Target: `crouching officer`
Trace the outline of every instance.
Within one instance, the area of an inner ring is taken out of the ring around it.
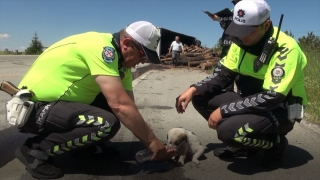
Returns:
[[[139,21],[129,25],[125,29],[113,34],[107,33],[89,32],[68,37],[52,45],[39,56],[20,82],[18,88],[32,91],[33,95],[27,92],[28,97],[22,100],[20,94],[15,96],[18,100],[6,103],[9,111],[16,107],[29,101],[34,102],[32,109],[29,114],[23,113],[29,118],[22,118],[24,123],[18,123],[14,122],[18,113],[12,112],[8,115],[8,119],[22,131],[37,135],[27,139],[23,146],[19,147],[15,153],[18,160],[25,165],[29,173],[38,178],[54,179],[63,176],[62,170],[51,163],[52,157],[65,153],[73,152],[80,149],[87,149],[99,143],[103,143],[113,138],[120,128],[120,122],[127,128],[149,149],[153,152],[152,160],[163,160],[171,158],[174,154],[175,150],[170,150],[157,138],[152,129],[148,126],[139,112],[134,102],[131,67],[148,60],[153,63],[160,63],[156,50],[160,36],[160,30],[149,22]]]
[[[265,1],[253,0],[248,1],[241,1],[236,4],[234,10],[233,21],[226,30],[226,34],[233,36],[233,43],[228,54],[224,57],[214,71],[213,75],[193,85],[176,99],[176,108],[179,113],[183,113],[191,100],[194,107],[208,122],[208,126],[213,129],[217,130],[218,138],[228,146],[214,150],[214,155],[223,158],[231,158],[254,155],[257,151],[263,150],[265,155],[261,163],[262,166],[273,169],[279,168],[282,163],[285,149],[288,144],[286,136],[293,128],[295,121],[300,121],[303,117],[303,107],[307,102],[306,93],[304,85],[304,69],[307,63],[307,59],[294,39],[280,31],[278,36],[278,27],[273,27],[270,17],[270,7]],[[233,82],[238,75],[237,82],[239,93],[229,92],[222,92],[223,89]]]

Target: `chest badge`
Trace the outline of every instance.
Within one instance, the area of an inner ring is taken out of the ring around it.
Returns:
[[[276,80],[280,79],[284,76],[285,72],[283,68],[281,67],[275,67],[274,69],[273,67],[272,73],[271,71],[273,79],[277,79]]]

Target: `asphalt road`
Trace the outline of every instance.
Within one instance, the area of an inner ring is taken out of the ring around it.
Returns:
[[[260,167],[259,163],[264,153],[258,154],[248,159],[238,159],[226,161],[216,158],[212,152],[215,148],[224,146],[217,138],[216,132],[208,128],[207,123],[193,108],[191,103],[185,114],[177,114],[174,107],[176,97],[186,89],[191,84],[200,80],[206,76],[204,72],[184,68],[166,69],[159,66],[141,76],[134,80],[134,90],[136,103],[140,111],[147,122],[153,128],[155,133],[161,140],[166,141],[166,134],[169,129],[173,127],[184,127],[191,130],[197,134],[203,145],[208,146],[205,154],[201,159],[201,165],[196,165],[191,162],[187,162],[184,167],[172,167],[171,163],[150,162],[141,164],[137,164],[134,160],[134,154],[139,150],[144,148],[134,135],[123,126],[121,128],[118,134],[108,144],[117,148],[122,152],[121,156],[117,158],[101,159],[76,159],[66,154],[56,158],[56,164],[64,169],[65,175],[62,179],[81,179],[85,180],[108,179],[112,180],[117,179],[122,179],[135,180],[142,179],[146,180],[151,179],[197,179],[201,180],[210,179],[286,179],[304,179],[308,180],[315,179],[319,179],[320,155],[319,151],[320,145],[320,128],[304,121],[300,124],[296,124],[294,130],[288,134],[289,145],[286,151],[285,162],[283,168],[272,171]],[[18,133],[14,127],[9,127],[6,123],[4,117],[4,104],[0,108],[0,180],[14,180],[18,179],[25,180],[33,179],[22,164],[13,156],[13,150],[19,145],[30,135]],[[9,80],[17,84],[21,77],[32,63],[35,57],[23,56],[15,57],[12,59],[0,55],[0,80]],[[3,103],[8,100],[9,96],[0,91],[0,102]]]

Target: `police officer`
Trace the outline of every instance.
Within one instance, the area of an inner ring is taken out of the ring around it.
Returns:
[[[304,86],[304,69],[307,63],[306,57],[295,40],[284,33],[280,31],[278,39],[275,40],[278,28],[273,26],[270,17],[270,7],[265,1],[255,0],[239,1],[235,6],[234,10],[233,21],[226,30],[226,34],[233,36],[233,43],[230,48],[229,53],[222,59],[220,63],[214,71],[213,75],[197,83],[192,85],[176,99],[176,108],[178,113],[183,113],[191,100],[194,107],[208,122],[209,127],[216,130],[218,138],[228,146],[225,148],[219,148],[214,150],[214,155],[223,158],[248,157],[260,151],[264,151],[264,157],[261,163],[263,167],[274,169],[281,167],[283,160],[285,150],[288,144],[286,136],[293,128],[295,121],[299,121],[303,116],[301,109],[307,103],[306,92]],[[223,92],[222,90],[234,81],[236,76],[239,76],[237,84],[239,89],[239,93],[229,92]],[[294,112],[288,110],[297,107]]]
[[[223,33],[221,38],[221,42],[222,50],[220,56],[222,58],[227,54],[230,47],[232,43],[232,41],[230,38],[230,36],[225,33],[225,31],[228,27],[229,25],[232,21],[233,16],[232,9],[231,11],[227,8],[223,10],[216,13],[212,16],[208,16],[213,20],[216,21],[219,21],[219,23],[222,29],[223,29]],[[234,1],[230,1],[235,5],[242,0],[232,0]]]
[[[24,132],[36,134],[34,138],[28,138],[24,144],[15,151],[17,159],[25,165],[29,173],[38,178],[54,179],[63,176],[62,170],[51,163],[51,158],[64,153],[68,153],[83,149],[85,153],[95,152],[85,150],[112,139],[120,128],[120,122],[127,128],[149,149],[153,152],[152,160],[162,160],[170,158],[174,155],[175,150],[170,150],[157,138],[152,129],[148,126],[139,112],[134,102],[131,67],[148,60],[153,63],[160,63],[156,50],[160,36],[160,30],[148,21],[139,21],[131,24],[124,29],[114,34],[107,33],[89,32],[68,37],[57,42],[44,51],[36,60],[19,84],[19,88],[24,86],[35,94],[31,99],[35,103],[35,108],[27,122],[20,130]]]
[[[224,8],[226,9],[220,11],[216,13],[212,16],[209,16],[212,20],[217,21],[219,21],[219,23],[222,29],[223,29],[223,33],[221,39],[221,45],[222,49],[220,54],[220,58],[222,58],[227,55],[228,52],[232,43],[231,36],[226,34],[225,32],[228,27],[232,21],[233,17],[233,10],[230,11],[228,8]],[[226,91],[234,91],[234,83],[231,84],[231,85],[226,88]],[[232,4],[236,5],[240,0],[233,0],[232,3]]]

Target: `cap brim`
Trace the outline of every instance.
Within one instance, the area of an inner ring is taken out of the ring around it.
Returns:
[[[231,22],[227,29],[226,28],[225,34],[227,34],[231,36],[238,37],[244,37],[248,36],[254,31],[257,26],[250,26],[238,25],[233,22]]]
[[[149,61],[152,63],[157,64],[161,64],[160,58],[159,57],[156,51],[153,51],[149,49],[142,45],[142,48],[144,52],[145,53],[148,60]]]

